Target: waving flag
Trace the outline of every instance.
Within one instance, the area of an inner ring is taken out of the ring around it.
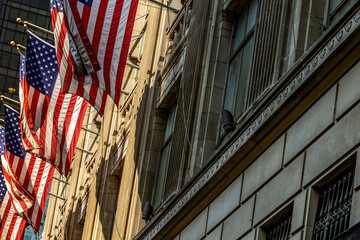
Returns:
[[[54,32],[54,39],[55,43],[58,67],[59,67],[59,76],[63,92],[66,93],[75,94],[82,97],[86,100],[98,111],[100,115],[103,115],[104,110],[107,98],[107,96],[104,90],[97,86],[78,81],[75,79],[78,75],[75,75],[76,71],[76,66],[74,65],[74,61],[71,47],[70,38],[67,31],[66,22],[63,10],[63,5],[61,0],[51,0],[51,12],[52,24]]]
[[[77,79],[73,78],[66,78],[62,79],[64,82],[63,87],[65,92],[77,93],[78,94],[89,95],[83,98],[88,98],[96,104],[96,109],[103,105],[102,101],[106,100],[104,94],[100,95],[96,87],[103,89],[114,101],[117,104],[120,98],[121,88],[121,84],[124,72],[136,11],[138,0],[81,0],[77,1],[73,0],[64,0],[65,6],[66,14],[75,16],[79,15],[82,20],[82,25],[84,28],[99,62],[101,67],[100,70],[90,75],[78,77]],[[64,9],[55,7],[61,5],[61,0],[53,0],[52,9],[53,27],[55,35],[55,42],[62,42],[66,41],[66,33],[60,33],[66,29],[60,27],[59,20],[54,21],[56,13]],[[58,57],[64,53],[64,49],[58,49],[60,44],[56,44]],[[101,109],[98,113],[102,114]],[[71,83],[75,81],[79,83]]]
[[[34,203],[32,207],[20,214],[33,228],[35,232],[37,232],[41,222],[41,218],[45,203],[49,190],[54,171],[54,167],[50,164],[24,151],[22,147],[21,133],[19,120],[21,116],[15,110],[5,105],[5,143],[9,158],[9,163],[23,187],[34,196]]]
[[[14,156],[6,150],[5,145],[5,132],[4,128],[0,126],[0,148],[1,160],[3,171],[4,178],[8,191],[9,199],[12,203],[14,207],[14,211],[18,213],[25,211],[31,207],[34,202],[34,198],[32,194],[23,185],[23,180],[20,180],[20,178],[16,172],[20,172],[16,170],[22,169],[21,162],[20,164],[14,163],[9,161],[9,157],[13,161]],[[9,142],[8,148],[12,148],[12,142]]]
[[[87,102],[81,97],[69,94],[64,94],[61,89],[57,66],[57,62],[54,47],[48,44],[29,32],[27,42],[26,62],[24,56],[20,55],[21,63],[21,68],[20,72],[26,71],[26,77],[21,78],[20,91],[21,112],[26,112],[21,115],[26,116],[26,121],[22,118],[22,126],[34,131],[22,131],[25,133],[25,139],[35,138],[39,139],[39,145],[44,147],[39,150],[35,148],[29,150],[28,152],[37,156],[50,163],[62,174],[67,176],[81,129],[87,107]],[[35,131],[36,136],[32,136]]]
[[[13,240],[22,240],[26,225],[26,221],[22,218],[16,214],[12,204],[11,205],[10,197],[7,190],[4,178],[2,167],[0,167],[0,216],[1,222],[0,235],[0,239]],[[0,149],[4,149],[4,145],[0,144]]]

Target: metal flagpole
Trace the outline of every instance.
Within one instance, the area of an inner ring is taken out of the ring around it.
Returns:
[[[155,0],[149,0],[149,1],[159,5],[163,7],[167,8],[175,12],[175,13],[179,12],[179,9],[174,8],[168,5]]]

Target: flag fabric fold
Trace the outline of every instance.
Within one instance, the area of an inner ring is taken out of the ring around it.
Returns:
[[[82,24],[89,40],[100,64],[101,69],[93,74],[82,76],[61,78],[64,92],[68,92],[82,96],[90,102],[101,115],[103,114],[104,101],[106,101],[106,94],[110,96],[117,105],[120,98],[121,90],[121,85],[128,53],[129,46],[137,8],[138,0],[81,0],[77,1],[71,0],[64,0],[67,6],[65,10],[67,15],[76,14],[80,16]],[[66,33],[67,29],[63,25],[63,9],[61,0],[52,0],[52,20],[59,66],[61,66],[61,60],[66,61],[69,66],[73,61],[69,52],[70,44]],[[74,68],[68,67],[64,69],[60,68],[60,76],[62,71]]]
[[[1,221],[0,234],[0,239],[9,240],[19,240],[23,238],[24,231],[27,224],[25,220],[18,215],[16,213],[11,202],[10,198],[5,182],[2,167],[0,167],[0,217]],[[4,145],[0,142],[0,149],[4,149]]]
[[[74,61],[73,56],[71,53],[72,48],[70,39],[66,25],[66,22],[63,9],[63,4],[61,0],[51,0],[51,13],[52,25],[54,32],[54,38],[60,81],[63,92],[80,96],[89,102],[97,111],[101,115],[103,115],[107,98],[106,92],[102,89],[100,87],[75,80],[79,77],[76,73],[76,66],[74,66]]]
[[[22,185],[34,198],[34,204],[28,209],[18,214],[22,216],[33,228],[36,233],[40,229],[41,218],[55,168],[50,164],[45,161],[26,152],[22,149],[22,145],[20,123],[20,114],[11,108],[5,105],[5,144],[9,159],[9,163]]]
[[[45,146],[38,151],[34,150],[29,152],[52,164],[61,174],[67,176],[74,153],[76,145],[82,126],[87,107],[87,102],[82,98],[78,96],[70,94],[65,94],[62,92],[58,73],[56,56],[54,47],[45,42],[30,32],[28,32],[26,59],[21,55],[21,68],[26,70],[26,77],[22,78],[20,86],[23,93],[24,98],[21,104],[21,110],[28,121],[22,119],[22,125],[35,131],[24,131],[27,138],[38,137],[40,146]],[[35,136],[29,134],[35,132]]]
[[[8,190],[9,200],[13,205],[14,209],[13,210],[18,213],[25,211],[31,207],[34,202],[34,198],[31,192],[28,191],[26,187],[23,186],[23,182],[18,174],[18,173],[22,171],[23,169],[21,165],[22,163],[18,164],[18,161],[14,160],[16,157],[7,150],[5,146],[5,129],[0,126],[0,147],[1,161],[5,183]],[[11,141],[8,146],[11,148],[13,143]]]

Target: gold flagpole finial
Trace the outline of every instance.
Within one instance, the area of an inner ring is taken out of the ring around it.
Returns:
[[[16,47],[19,53],[24,53],[22,52],[26,51],[26,47],[25,47],[20,44],[16,44],[16,42],[15,41],[11,41],[10,44],[11,46]]]
[[[22,23],[22,19],[21,18],[17,18],[16,21],[18,23]]]

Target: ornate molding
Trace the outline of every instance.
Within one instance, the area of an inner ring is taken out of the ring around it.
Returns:
[[[327,42],[321,47],[319,47],[320,51],[298,72],[278,95],[264,109],[242,133],[202,176],[177,202],[150,231],[149,230],[144,238],[138,236],[139,238],[147,240],[151,239],[159,233],[159,232],[180,210],[219,170],[244,144],[248,139],[252,137],[257,130],[279,109],[300,86],[302,86],[312,73],[317,70],[322,63],[328,60],[330,56],[360,25],[360,11],[355,13],[351,19]]]

